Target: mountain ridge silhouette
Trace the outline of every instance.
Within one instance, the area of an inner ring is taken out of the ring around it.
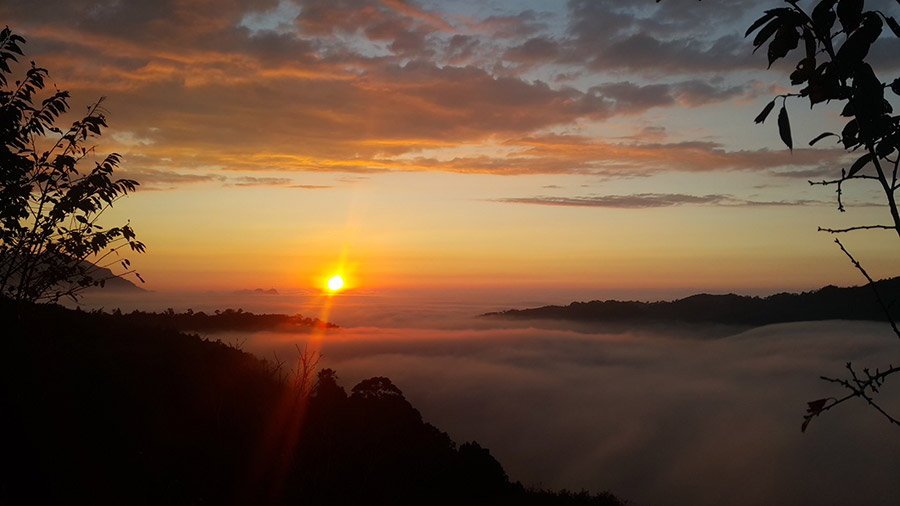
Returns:
[[[516,309],[485,313],[480,316],[513,319],[542,319],[584,322],[636,322],[659,323],[671,322],[728,324],[758,326],[779,323],[841,319],[846,320],[885,320],[886,316],[871,285],[840,287],[830,285],[810,292],[794,293],[783,292],[764,297],[738,295],[733,293],[718,295],[702,293],[670,301],[647,302],[608,300],[603,301],[573,302],[565,306],[551,305],[534,308]],[[875,286],[894,320],[900,319],[900,276],[875,282]]]

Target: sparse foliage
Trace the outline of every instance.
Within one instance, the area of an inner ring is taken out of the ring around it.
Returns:
[[[295,345],[297,352],[297,360],[295,368],[293,368],[290,378],[290,385],[296,399],[306,402],[313,391],[315,386],[316,371],[320,357],[320,353],[316,351],[310,351],[306,346],[302,349],[297,345]]]
[[[861,230],[892,230],[900,236],[900,219],[896,199],[900,158],[900,116],[893,114],[893,106],[885,97],[887,91],[900,96],[900,77],[883,81],[867,59],[871,49],[882,35],[885,23],[893,36],[900,37],[900,26],[894,18],[879,10],[865,11],[865,0],[819,0],[808,14],[795,0],[785,0],[788,6],[768,10],[750,26],[745,35],[756,34],[753,40],[754,51],[766,45],[769,67],[778,60],[799,52],[799,61],[790,76],[791,84],[799,88],[797,92],[780,95],[771,101],[755,119],[755,123],[763,123],[779,101],[778,130],[783,141],[792,151],[793,141],[787,107],[788,98],[807,98],[811,108],[823,103],[836,102],[843,104],[841,116],[848,119],[840,133],[824,132],[810,141],[809,146],[832,137],[856,157],[849,168],[842,168],[839,178],[809,184],[836,187],[838,209],[843,213],[843,185],[849,181],[868,181],[879,185],[891,220],[889,224],[868,224],[841,229],[819,228],[828,233],[844,233]],[[850,399],[861,398],[899,428],[900,421],[876,402],[876,397],[887,377],[900,371],[900,367],[889,366],[872,372],[866,367],[861,374],[848,362],[849,378],[822,378],[848,389],[845,397],[820,399],[810,402],[802,427],[804,432],[812,418]],[[836,241],[841,249],[877,292],[874,281],[840,242]],[[900,331],[892,319],[883,300],[878,297],[896,335],[900,339]]]
[[[138,183],[128,179],[113,179],[113,172],[120,162],[119,154],[111,153],[89,170],[79,169],[79,164],[95,154],[89,139],[101,135],[101,129],[107,126],[102,105],[102,98],[87,108],[86,115],[64,130],[55,125],[68,108],[69,92],[57,90],[42,100],[37,95],[45,89],[48,71],[32,63],[21,80],[13,80],[10,63],[19,61],[25,39],[6,27],[0,33],[0,296],[27,301],[57,301],[64,297],[76,298],[78,293],[91,286],[104,286],[108,279],[132,273],[129,259],[120,256],[119,249],[126,248],[139,253],[145,250],[144,244],[138,241],[130,224],[106,229],[97,221],[117,200],[134,191]],[[107,268],[121,266],[122,274],[114,275]]]

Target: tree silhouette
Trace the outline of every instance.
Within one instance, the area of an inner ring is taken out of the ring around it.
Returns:
[[[894,36],[900,37],[900,26],[895,19],[878,10],[865,11],[865,0],[820,0],[809,13],[797,5],[797,1],[787,0],[788,6],[768,10],[750,26],[745,35],[756,34],[753,40],[755,50],[766,44],[769,67],[778,60],[799,53],[800,59],[790,77],[792,86],[799,87],[798,92],[777,95],[754,120],[762,124],[780,100],[781,105],[777,121],[780,137],[789,149],[793,150],[793,138],[786,104],[789,98],[807,98],[811,107],[834,101],[845,104],[840,115],[848,120],[840,133],[824,132],[810,141],[810,145],[834,137],[847,151],[856,153],[856,158],[849,168],[842,168],[839,178],[809,184],[836,187],[838,210],[845,211],[842,199],[844,183],[852,182],[872,182],[880,188],[891,221],[887,224],[869,224],[840,229],[820,228],[821,231],[838,234],[861,230],[892,230],[900,236],[900,218],[896,198],[900,160],[900,116],[892,115],[893,107],[884,95],[888,88],[896,95],[900,95],[900,77],[887,82],[880,79],[867,59],[872,47],[878,40],[886,23]],[[887,377],[900,372],[900,368],[889,364],[886,368],[858,370],[847,362],[848,378],[822,378],[842,386],[849,392],[841,398],[827,398],[810,402],[802,427],[804,432],[812,418],[852,398],[861,398],[899,428],[900,420],[883,409],[875,399]],[[840,241],[836,240],[840,248],[870,283],[896,336],[900,339],[900,331],[891,317],[888,306],[878,292],[874,281]]]
[[[338,377],[336,371],[330,368],[324,368],[319,371],[317,375],[317,381],[314,393],[317,398],[331,402],[340,402],[347,399],[347,395],[344,389],[337,382]]]
[[[98,223],[98,218],[120,198],[135,190],[138,182],[126,179],[113,180],[112,175],[120,160],[119,154],[111,153],[89,170],[78,171],[78,164],[94,154],[94,149],[87,143],[107,125],[101,99],[89,106],[85,115],[64,131],[55,124],[68,109],[69,92],[58,90],[38,103],[38,93],[44,90],[48,71],[32,63],[22,79],[13,81],[10,64],[23,54],[21,46],[26,40],[6,27],[0,33],[0,296],[27,301],[57,301],[65,295],[75,299],[78,293],[91,286],[104,286],[107,279],[131,273],[129,260],[118,255],[123,246],[142,253],[146,247],[136,239],[130,224],[106,229]],[[120,263],[123,273],[116,275],[107,269]]]
[[[362,381],[352,389],[352,396],[362,399],[374,399],[403,398],[401,390],[392,383],[391,380],[385,377],[374,377]]]

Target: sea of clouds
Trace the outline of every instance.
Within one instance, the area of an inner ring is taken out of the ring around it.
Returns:
[[[459,442],[475,440],[490,448],[514,480],[545,487],[610,491],[641,504],[667,505],[840,504],[900,505],[900,431],[859,400],[815,419],[805,435],[799,431],[807,401],[841,394],[841,390],[818,379],[821,374],[842,375],[846,360],[875,367],[900,362],[900,344],[881,323],[829,322],[772,325],[713,340],[628,331],[610,334],[544,328],[444,329],[356,327],[327,334],[321,344],[321,366],[336,369],[345,388],[373,375],[389,376],[426,418]],[[245,343],[245,349],[266,357],[290,360],[307,336],[260,332]],[[888,406],[899,407],[900,389],[896,384],[882,393]]]
[[[479,312],[472,304],[405,300],[402,304],[346,300],[331,313],[342,327],[310,342],[310,335],[276,332],[211,334],[206,337],[236,344],[259,356],[289,363],[297,357],[297,347],[321,350],[320,367],[334,368],[347,391],[362,378],[389,376],[424,417],[459,442],[475,440],[489,448],[513,480],[536,486],[596,491],[607,490],[641,505],[680,505],[839,504],[900,505],[900,430],[857,399],[813,420],[806,434],[799,432],[807,401],[843,394],[841,388],[820,380],[819,375],[844,375],[846,361],[873,368],[900,363],[900,342],[884,323],[832,321],[780,324],[751,329],[663,326],[608,329],[572,326],[559,322],[517,322],[475,317]],[[900,377],[881,393],[885,406],[900,413]],[[309,299],[303,313],[312,316],[320,309]]]

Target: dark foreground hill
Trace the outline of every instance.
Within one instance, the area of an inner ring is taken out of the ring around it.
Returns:
[[[321,370],[316,377],[286,374],[286,369],[220,343],[116,318],[107,318],[54,306],[14,305],[0,301],[3,346],[0,386],[0,504],[254,505],[295,504],[316,505],[569,504],[616,505],[622,503],[612,495],[531,490],[510,481],[491,453],[474,442],[457,445],[444,433],[426,422],[389,379],[375,377],[357,384],[348,395],[332,370]]]
[[[268,314],[257,314],[239,309],[226,309],[222,311],[217,310],[211,314],[189,310],[180,314],[171,309],[158,313],[135,310],[129,313],[123,313],[117,309],[108,314],[100,310],[94,313],[97,318],[117,320],[138,327],[156,327],[184,332],[257,331],[307,332],[324,328],[333,329],[339,327],[335,324],[300,315]]]
[[[828,286],[816,291],[800,293],[781,293],[766,297],[754,297],[731,294],[723,295],[700,294],[673,301],[654,302],[620,301],[613,300],[584,302],[574,302],[566,306],[547,306],[536,308],[488,313],[482,316],[521,319],[549,319],[585,322],[631,322],[654,323],[676,322],[705,324],[710,323],[751,326],[798,321],[811,321],[837,319],[856,320],[885,320],[885,315],[870,285],[845,288]],[[877,282],[877,289],[895,321],[900,319],[900,277]]]

